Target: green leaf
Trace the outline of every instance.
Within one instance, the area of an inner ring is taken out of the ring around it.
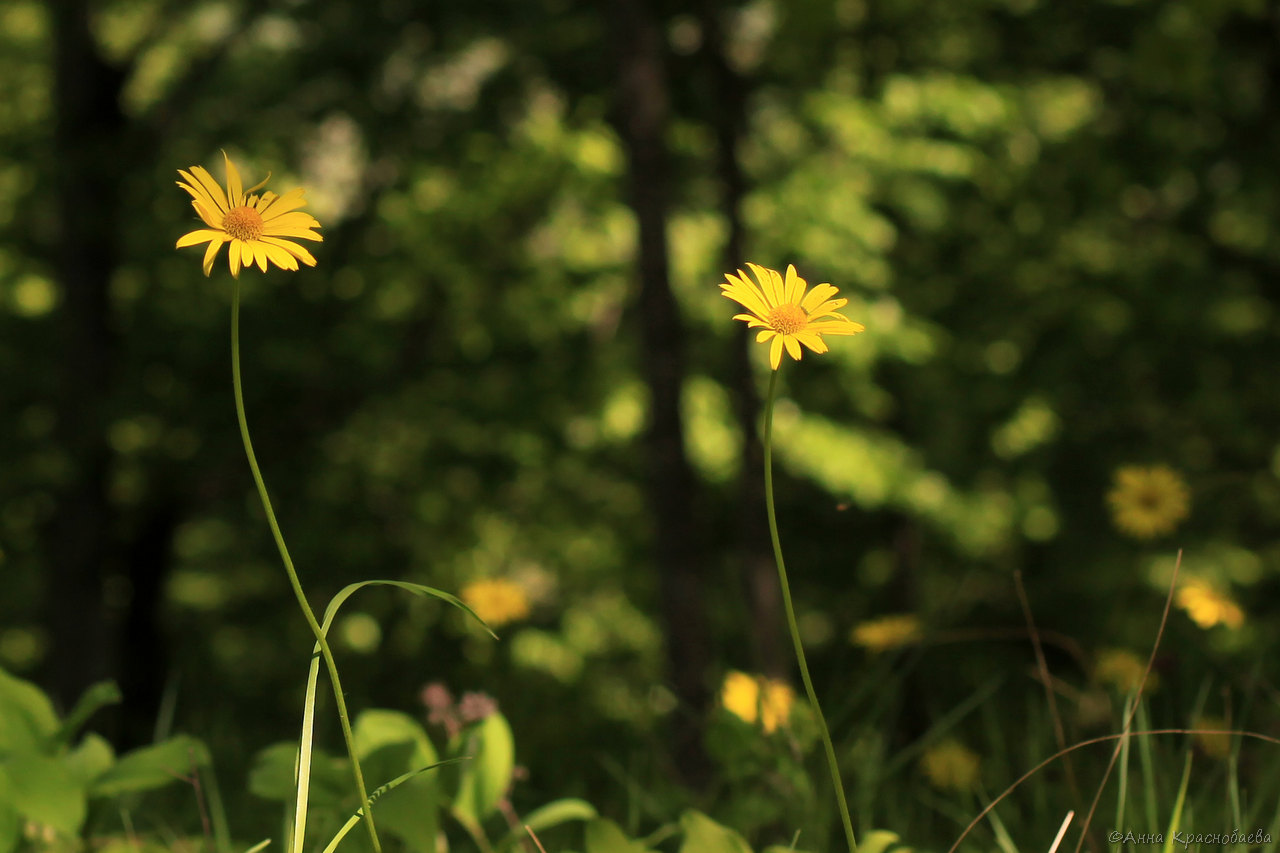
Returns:
[[[108,741],[94,733],[88,733],[74,750],[65,755],[63,759],[69,768],[86,788],[111,768],[115,761],[115,753]]]
[[[738,833],[717,823],[702,813],[692,810],[688,810],[681,815],[680,824],[684,837],[683,842],[680,848],[681,853],[751,853],[751,848]]]
[[[501,714],[493,713],[464,733],[458,755],[471,757],[462,764],[457,793],[452,805],[459,819],[476,827],[494,811],[510,784],[514,766],[514,740],[509,724]]]
[[[886,830],[873,830],[868,832],[859,840],[858,849],[859,853],[886,853],[891,850],[901,853],[909,853],[910,848],[902,844],[899,834]]]
[[[614,822],[606,819],[598,819],[589,823],[585,830],[585,841],[586,853],[652,853],[642,842],[629,839]]]
[[[87,802],[85,787],[72,768],[62,758],[30,753],[16,753],[0,761],[0,798],[8,802],[24,819],[49,826],[63,834],[74,836],[78,834],[86,816]]]
[[[188,736],[179,736],[158,744],[133,751],[119,758],[116,764],[96,779],[89,790],[90,797],[103,797],[152,790],[188,777],[196,767],[209,765],[210,758],[206,747],[199,741]]]
[[[57,716],[48,697],[36,685],[11,675],[0,668],[0,753],[17,752],[44,752],[49,750],[59,725]]]
[[[296,743],[280,742],[264,748],[255,755],[248,782],[250,792],[265,799],[284,802],[295,798],[295,765],[298,749]],[[347,795],[351,786],[349,767],[345,761],[336,758],[321,750],[314,750],[309,799],[313,804],[326,806],[338,803]]]
[[[0,793],[0,853],[10,853],[18,848],[21,838],[22,820],[16,809],[7,803],[4,799],[4,795]]]
[[[120,702],[122,697],[119,689],[114,682],[106,681],[94,684],[83,693],[72,710],[67,716],[53,739],[58,743],[69,743],[73,736],[96,711],[105,706]]]
[[[396,711],[373,709],[362,712],[356,719],[353,732],[357,752],[366,778],[376,783],[436,764],[438,759],[435,749],[421,725],[409,715]],[[380,828],[397,835],[409,848],[434,853],[439,832],[439,795],[437,773],[421,773],[384,794],[377,802],[374,813]]]
[[[577,799],[560,799],[547,804],[524,816],[521,826],[513,830],[500,842],[494,848],[497,853],[509,849],[529,836],[523,827],[527,826],[536,832],[551,828],[573,820],[590,820],[598,816],[595,808],[588,802]]]

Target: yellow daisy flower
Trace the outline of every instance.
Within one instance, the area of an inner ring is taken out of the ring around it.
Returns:
[[[981,760],[978,755],[953,738],[947,738],[926,749],[920,759],[920,768],[931,785],[939,790],[948,791],[965,792],[974,789],[979,781]]]
[[[268,261],[281,269],[298,270],[298,261],[314,267],[316,260],[307,250],[290,238],[321,241],[322,237],[311,229],[322,227],[314,217],[296,209],[305,205],[304,190],[299,187],[281,196],[267,190],[260,196],[251,194],[262,188],[270,177],[244,191],[239,171],[224,152],[227,186],[225,191],[202,166],[192,166],[189,171],[178,169],[182,179],[176,184],[193,197],[192,205],[207,227],[191,231],[177,240],[176,249],[208,242],[203,263],[204,274],[208,277],[220,246],[229,242],[229,261],[231,274],[237,278],[242,265],[246,267],[256,264],[266,273]]]
[[[460,592],[460,598],[485,622],[492,627],[496,627],[525,618],[530,614],[530,603],[522,587],[509,580],[498,578],[476,580],[466,585]]]
[[[738,671],[731,671],[726,675],[721,693],[721,701],[726,710],[748,723],[760,723],[766,733],[771,733],[788,720],[795,697],[794,690],[784,682],[760,676],[754,676]]]
[[[860,623],[852,629],[850,639],[854,644],[865,648],[873,654],[888,651],[919,642],[923,635],[920,619],[912,614],[898,614],[885,616]]]
[[[793,265],[787,267],[785,277],[775,270],[748,263],[758,283],[754,282],[740,269],[737,274],[726,274],[726,283],[721,283],[722,294],[744,306],[750,313],[738,314],[733,318],[747,322],[749,328],[761,328],[756,342],[772,341],[770,348],[771,369],[779,369],[783,347],[797,362],[802,356],[801,343],[818,354],[829,351],[820,335],[853,335],[864,331],[864,327],[837,312],[849,301],[843,298],[831,299],[839,290],[828,283],[818,284],[806,293],[808,283],[798,276]]]
[[[1124,533],[1139,539],[1152,539],[1172,532],[1189,515],[1190,499],[1189,489],[1181,476],[1168,466],[1125,466],[1115,472],[1113,487],[1107,496],[1115,526]]]
[[[1239,605],[1228,595],[1209,582],[1199,578],[1190,578],[1183,583],[1176,593],[1175,601],[1178,607],[1184,610],[1192,621],[1203,629],[1209,629],[1221,624],[1233,630],[1241,628],[1245,620],[1245,614]]]

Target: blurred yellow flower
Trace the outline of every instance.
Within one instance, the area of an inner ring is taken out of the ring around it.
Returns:
[[[1230,754],[1232,735],[1223,733],[1230,730],[1230,725],[1223,718],[1211,715],[1202,715],[1195,722],[1193,728],[1198,730],[1193,736],[1196,745],[1209,757],[1221,759],[1225,758]]]
[[[912,614],[897,614],[880,617],[860,623],[853,628],[850,638],[854,644],[865,648],[874,653],[884,652],[919,642],[922,636],[922,627],[919,618]]]
[[[1131,651],[1123,649],[1104,649],[1099,652],[1093,670],[1093,677],[1096,682],[1113,687],[1122,694],[1127,694],[1135,690],[1141,683],[1146,666],[1146,662]],[[1144,689],[1145,693],[1154,690],[1158,684],[1157,674],[1153,672],[1148,676]]]
[[[282,269],[297,270],[299,261],[313,267],[316,263],[314,257],[291,237],[322,242],[322,237],[311,229],[322,227],[314,217],[297,209],[305,205],[304,190],[298,187],[281,197],[267,190],[261,196],[249,195],[262,188],[271,176],[247,190],[243,190],[240,173],[224,151],[227,185],[226,192],[202,166],[192,166],[189,171],[178,169],[182,179],[176,184],[192,196],[194,209],[208,227],[188,232],[177,241],[176,247],[181,248],[208,242],[203,263],[204,275],[209,276],[218,251],[224,243],[229,243],[229,261],[231,274],[237,278],[242,265],[246,267],[256,264],[265,273],[269,262]]]
[[[730,671],[725,678],[721,693],[721,701],[726,710],[748,723],[760,723],[766,733],[771,733],[788,720],[795,697],[794,690],[784,682],[762,676],[754,676],[738,671]]]
[[[980,757],[955,739],[947,738],[937,743],[925,750],[920,760],[920,768],[931,785],[940,790],[962,792],[969,791],[975,788],[979,780],[980,768]]]
[[[828,283],[818,284],[806,293],[807,282],[798,276],[793,265],[787,267],[785,277],[775,270],[748,263],[758,283],[754,282],[741,269],[735,274],[726,274],[726,283],[721,283],[722,294],[744,306],[750,313],[738,314],[732,318],[746,321],[749,328],[762,328],[755,339],[761,343],[771,340],[770,361],[772,369],[778,369],[784,347],[790,356],[797,361],[801,359],[801,343],[818,354],[829,351],[820,335],[853,335],[864,331],[864,326],[850,320],[837,312],[849,301],[843,298],[831,299],[839,290]]]
[[[510,580],[498,578],[476,580],[463,587],[459,596],[479,617],[491,627],[496,627],[525,618],[530,614],[530,604],[522,587]]]
[[[1176,471],[1166,465],[1146,466],[1125,466],[1115,471],[1113,488],[1106,494],[1114,525],[1122,532],[1137,539],[1152,539],[1172,532],[1189,514],[1190,494],[1186,483]]]
[[[1228,595],[1204,579],[1198,578],[1188,578],[1177,591],[1175,601],[1198,626],[1206,630],[1220,624],[1234,630],[1241,628],[1245,620],[1245,614],[1239,605]]]

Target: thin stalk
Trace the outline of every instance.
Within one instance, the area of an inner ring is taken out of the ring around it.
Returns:
[[[243,400],[239,348],[240,281],[236,279],[234,284],[231,323],[231,342],[234,395],[239,426],[246,455],[264,511],[297,602],[319,646],[328,671],[357,790],[363,807],[364,822],[376,853],[382,852],[354,742],[352,730],[335,660],[326,638],[304,593],[276,518],[252,445]]]
[[[856,853],[857,845],[836,755],[828,728],[811,680],[794,610],[776,520],[772,474],[772,425],[779,370],[772,371],[766,400],[763,444],[764,464],[764,479],[767,515],[787,621],[803,683],[811,706],[818,721],[833,784],[850,853]]]

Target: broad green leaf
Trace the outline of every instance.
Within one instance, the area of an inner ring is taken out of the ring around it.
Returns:
[[[118,759],[114,766],[97,778],[88,791],[91,797],[113,796],[156,789],[190,776],[196,768],[210,764],[209,754],[202,742],[188,736],[178,736],[162,743],[132,751]]]
[[[78,834],[86,816],[87,806],[85,787],[74,771],[62,758],[29,753],[17,753],[0,760],[0,793],[25,820],[50,826],[60,833],[73,836]]]
[[[751,848],[738,833],[719,824],[702,813],[692,810],[688,810],[681,815],[680,824],[684,837],[680,849],[681,853],[751,853]]]
[[[438,759],[435,749],[421,725],[409,715],[397,711],[370,709],[357,716],[353,732],[357,751],[366,779],[373,784],[436,764]],[[378,799],[374,814],[379,827],[398,836],[412,849],[434,853],[439,829],[439,811],[440,797],[436,772],[426,772],[412,777]]]
[[[115,761],[114,751],[108,741],[94,733],[89,733],[83,738],[78,746],[62,758],[68,767],[86,788],[111,768]]]
[[[859,839],[858,849],[859,853],[886,853],[891,850],[901,853],[909,853],[910,848],[903,846],[899,834],[886,830],[871,830]]]
[[[0,853],[10,853],[18,848],[21,838],[22,819],[14,807],[8,804],[4,795],[0,793]]]
[[[598,819],[590,822],[585,828],[585,841],[586,853],[652,853],[642,842],[629,839],[615,823],[606,819]]]
[[[461,747],[458,751],[458,756],[471,756],[461,766],[457,793],[453,803],[453,809],[460,819],[477,826],[494,810],[510,784],[514,765],[514,740],[509,724],[501,714],[494,713],[464,733]]]
[[[297,745],[289,742],[280,742],[264,748],[255,755],[248,782],[250,792],[265,799],[284,802],[295,798],[295,765],[297,757]],[[332,805],[347,796],[352,786],[348,763],[317,749],[313,756],[310,791],[310,801],[318,805]]]
[[[588,802],[577,799],[560,799],[547,804],[524,816],[521,826],[511,831],[494,849],[499,853],[511,848],[529,836],[523,827],[527,826],[536,832],[551,828],[573,820],[591,820],[597,816],[595,808]]]
[[[48,697],[34,684],[18,678],[0,668],[0,753],[15,752],[43,752],[49,749],[59,726],[58,718]]]

